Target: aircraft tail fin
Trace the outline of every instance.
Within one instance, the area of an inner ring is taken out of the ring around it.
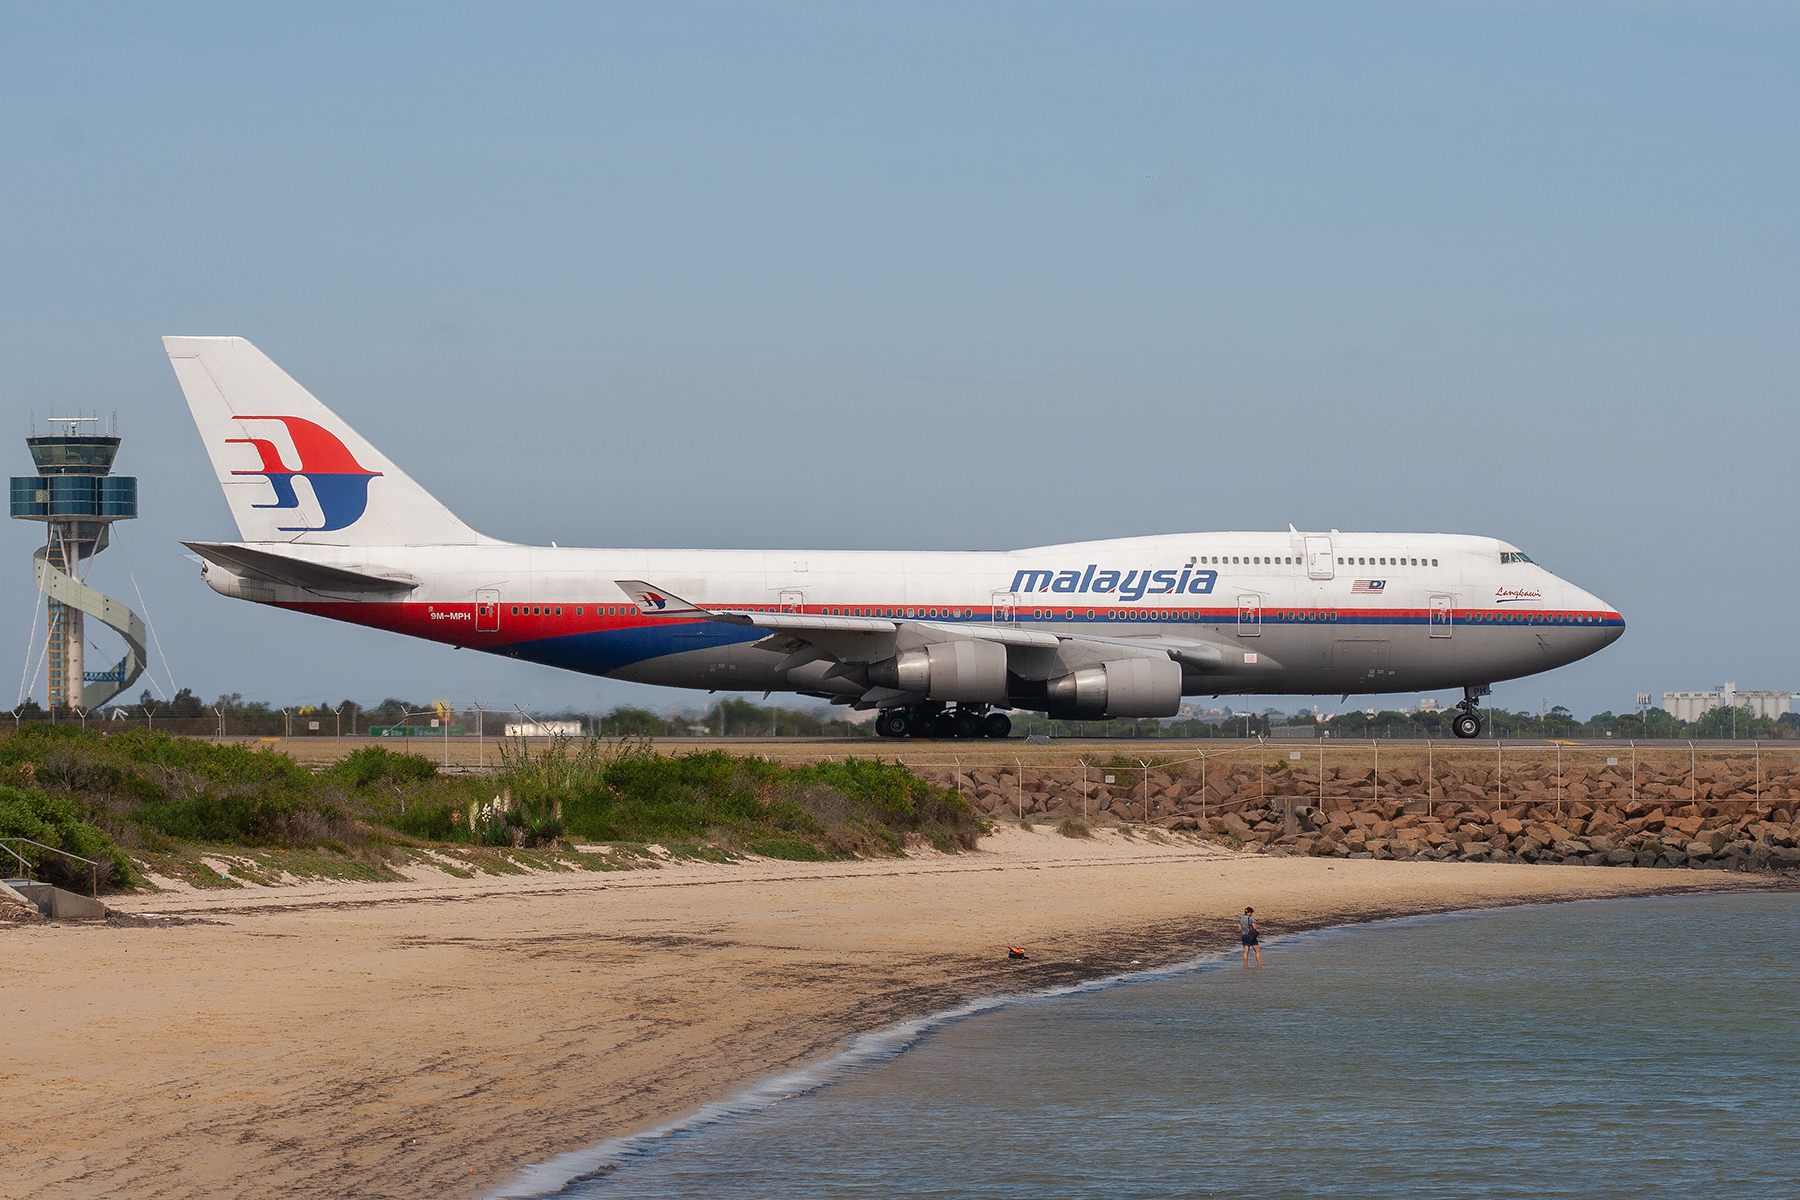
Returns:
[[[469,544],[484,540],[247,340],[236,337],[164,337],[163,342],[244,541],[348,545],[414,545]]]

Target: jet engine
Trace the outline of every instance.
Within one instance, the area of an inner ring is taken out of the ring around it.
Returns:
[[[1132,658],[1107,662],[1049,680],[1046,686],[1046,698],[1052,710],[1099,714],[1108,717],[1162,717],[1175,715],[1180,707],[1182,672],[1180,665],[1166,659]]]
[[[867,675],[871,685],[924,694],[928,699],[941,701],[998,703],[1006,698],[1007,654],[1003,645],[978,639],[937,643],[899,653],[896,657],[870,664]]]

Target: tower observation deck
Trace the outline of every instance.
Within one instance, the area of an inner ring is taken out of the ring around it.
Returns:
[[[137,516],[137,479],[109,474],[122,439],[79,431],[81,426],[99,418],[50,418],[66,432],[26,439],[38,474],[10,477],[10,506],[12,518],[42,521],[46,526],[46,544],[34,552],[35,585],[49,598],[49,707],[85,711],[99,707],[131,685],[145,666],[145,628],[139,616],[83,582],[92,559],[109,545],[111,523]],[[128,644],[125,656],[105,671],[85,671],[86,619],[89,615],[118,632]]]

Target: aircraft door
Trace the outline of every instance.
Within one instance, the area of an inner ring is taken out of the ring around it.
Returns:
[[[1018,593],[1009,591],[996,591],[991,594],[992,619],[995,624],[1011,625],[1015,623]]]
[[[1334,576],[1334,563],[1332,542],[1329,537],[1310,537],[1305,537],[1305,548],[1309,578],[1316,580],[1331,580]]]
[[[500,626],[500,598],[497,590],[483,590],[476,593],[476,612],[475,631],[480,632],[497,632]]]
[[[1251,637],[1260,636],[1261,613],[1260,606],[1260,594],[1245,594],[1238,597],[1237,633],[1241,637]]]
[[[783,590],[780,594],[780,611],[786,613],[802,613],[805,606],[805,598],[803,590]]]
[[[1430,636],[1434,638],[1452,638],[1454,597],[1447,595],[1438,594],[1430,596]]]

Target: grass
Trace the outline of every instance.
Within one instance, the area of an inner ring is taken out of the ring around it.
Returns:
[[[1059,820],[1055,825],[1056,832],[1065,837],[1073,839],[1088,839],[1093,837],[1093,827],[1087,820],[1077,817],[1066,817]]]
[[[380,746],[364,747],[323,771],[309,771],[275,749],[224,745],[142,731],[114,734],[71,727],[32,726],[0,741],[0,836],[24,836],[105,862],[101,887],[119,890],[140,885],[145,872],[213,889],[294,879],[397,879],[407,865],[426,864],[457,874],[654,867],[662,858],[728,863],[747,853],[799,861],[898,855],[908,844],[928,844],[946,852],[972,848],[985,825],[958,793],[926,783],[900,764],[858,760],[792,767],[715,752],[666,757],[647,744],[556,741],[539,752],[505,746],[501,769],[492,777],[442,776],[431,761]],[[38,878],[58,879],[55,857],[38,853],[32,865]]]

